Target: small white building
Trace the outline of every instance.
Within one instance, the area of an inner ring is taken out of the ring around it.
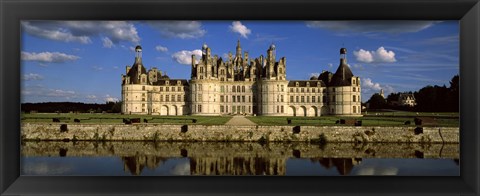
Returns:
[[[398,103],[401,106],[407,106],[414,107],[416,104],[415,98],[413,94],[407,93],[400,93]]]

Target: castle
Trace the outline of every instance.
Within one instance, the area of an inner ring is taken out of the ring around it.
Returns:
[[[122,76],[122,114],[177,115],[227,115],[232,114],[278,116],[320,116],[327,115],[350,116],[361,116],[361,93],[360,78],[353,75],[347,63],[345,47],[340,49],[340,63],[335,73],[324,71],[317,77],[312,77],[308,80],[286,80],[286,58],[282,57],[277,62],[275,45],[271,45],[267,50],[267,57],[250,58],[248,52],[243,52],[238,40],[234,57],[230,51],[226,60],[216,55],[212,56],[211,48],[204,44],[202,48],[202,57],[198,60],[192,55],[190,80],[180,79],[171,79],[155,67],[147,71],[142,62],[142,49],[140,45],[135,48],[135,61],[133,65],[126,67],[126,74]]]

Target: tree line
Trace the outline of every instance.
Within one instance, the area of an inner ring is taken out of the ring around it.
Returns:
[[[413,107],[397,105],[401,92],[393,93],[389,94],[386,99],[377,93],[374,94],[366,103],[370,104],[369,105],[369,109],[388,109],[401,110],[423,112],[459,112],[459,75],[454,75],[451,80],[449,87],[443,86],[434,85],[434,86],[429,85],[422,88],[418,91],[412,92],[404,92],[402,93],[414,94],[416,105]]]
[[[63,113],[73,112],[86,113],[94,112],[95,113],[100,113],[104,112],[113,113],[121,113],[121,102],[107,102],[103,104],[92,103],[70,102],[45,102],[41,103],[21,103],[21,111],[28,113],[34,112],[45,113],[54,113],[58,112]]]

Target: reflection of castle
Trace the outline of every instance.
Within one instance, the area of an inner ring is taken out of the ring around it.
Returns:
[[[145,166],[149,169],[153,170],[160,166],[163,162],[165,162],[168,158],[157,157],[153,156],[141,155],[136,155],[138,156],[126,157],[122,157],[122,161],[124,162],[124,171],[128,171],[129,172],[133,175],[140,175]]]
[[[328,169],[333,168],[331,167],[336,167],[340,175],[347,175],[350,173],[354,166],[360,164],[362,159],[360,158],[312,158],[311,161],[321,163],[319,164]]]
[[[285,175],[286,169],[286,159],[278,159],[255,157],[249,157],[245,158],[241,157],[220,157],[218,158],[191,158],[190,165],[192,175]]]
[[[325,71],[317,77],[313,77],[308,80],[296,80],[290,81],[286,79],[286,57],[276,60],[276,49],[273,44],[268,48],[266,57],[250,58],[247,52],[243,52],[238,41],[235,56],[229,53],[228,58],[224,60],[216,55],[212,55],[211,49],[205,44],[202,49],[202,55],[199,61],[192,55],[191,80],[179,79],[171,79],[155,67],[147,71],[142,62],[142,48],[137,46],[134,66],[126,66],[126,74],[122,76],[122,113],[162,115],[185,115],[189,114],[204,115],[246,114],[253,115],[282,116],[307,116],[338,115],[357,116],[361,115],[361,91],[360,78],[353,75],[347,63],[345,47],[340,49],[340,64],[335,73]]]
[[[252,157],[203,157],[201,158],[189,158],[190,170],[190,175],[286,175],[286,160],[289,158],[274,158]],[[143,155],[139,155],[131,157],[122,157],[124,164],[124,171],[131,173],[133,175],[140,175],[145,166],[151,170],[154,170],[162,165],[161,164],[169,159],[160,157]],[[340,175],[348,175],[356,164],[357,165],[361,162],[362,158],[310,158],[311,161],[320,163],[320,165],[328,169],[335,167]]]

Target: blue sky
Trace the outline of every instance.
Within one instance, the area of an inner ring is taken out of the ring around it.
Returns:
[[[156,67],[165,72],[172,78],[190,79],[190,54],[198,54],[204,42],[212,49],[212,53],[222,57],[230,52],[235,53],[236,42],[240,40],[243,51],[248,51],[251,59],[264,55],[271,44],[276,44],[277,60],[285,55],[287,62],[287,80],[306,80],[324,70],[335,72],[339,64],[339,49],[343,47],[347,48],[347,58],[353,74],[362,78],[362,101],[367,101],[373,94],[383,89],[386,95],[393,92],[416,91],[427,85],[449,85],[450,78],[459,73],[459,21],[22,21],[21,75],[22,85],[21,96],[23,102],[52,102],[63,101],[97,103],[121,100],[121,75],[125,73],[125,67],[134,63],[134,55],[133,48],[140,43],[143,49],[143,63],[147,68]]]

